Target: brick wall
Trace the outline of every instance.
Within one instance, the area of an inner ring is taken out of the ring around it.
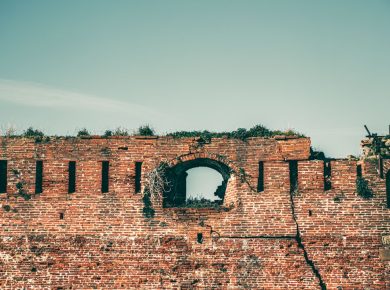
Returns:
[[[52,138],[47,143],[35,143],[33,139],[17,138],[0,138],[0,160],[8,160],[7,193],[0,193],[0,289],[107,289],[322,289],[385,289],[390,287],[390,263],[386,257],[387,246],[382,241],[390,234],[389,211],[386,207],[385,180],[380,178],[373,162],[362,163],[363,175],[375,193],[372,199],[363,199],[355,193],[356,161],[336,160],[331,161],[331,189],[324,192],[324,161],[310,159],[310,138],[251,138],[246,141],[222,138],[214,139],[208,144],[201,144],[194,138],[175,139],[168,137]],[[224,201],[227,210],[172,208],[163,208],[161,199],[152,197],[155,218],[144,218],[142,194],[135,192],[135,162],[142,162],[141,185],[145,184],[145,175],[163,161],[173,165],[198,158],[209,158],[226,164],[233,172],[229,180]],[[298,160],[298,191],[290,193],[289,160]],[[35,195],[35,160],[43,160],[43,193]],[[68,194],[68,161],[76,161],[76,193]],[[109,192],[101,193],[101,161],[109,161]],[[264,191],[256,192],[259,160],[264,162]],[[22,182],[31,200],[25,200],[16,194],[16,185]],[[385,173],[390,167],[390,160],[384,160]]]

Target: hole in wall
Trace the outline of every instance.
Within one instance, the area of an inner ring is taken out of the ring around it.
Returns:
[[[142,166],[142,162],[135,162],[135,191],[136,193],[140,193],[141,191],[141,182]]]
[[[201,233],[197,233],[197,243],[198,243],[202,244],[203,242],[203,234]]]
[[[7,160],[0,160],[0,193],[5,193],[7,190]]]
[[[64,213],[60,213],[59,215],[59,219],[62,220],[64,219]]]
[[[384,170],[383,159],[380,157],[379,156],[378,163],[378,169],[379,177],[382,179],[384,179]]]
[[[309,210],[308,213],[309,216],[312,216],[312,210]]]
[[[324,190],[326,191],[331,190],[332,186],[331,181],[331,162],[329,161],[324,161]]]
[[[290,188],[290,193],[295,193],[298,189],[298,162],[294,160],[290,160],[292,161],[289,161],[289,170]]]
[[[357,177],[362,177],[362,167],[359,163],[356,168],[356,171]]]
[[[180,163],[166,171],[167,180],[169,181],[169,188],[165,189],[163,204],[164,207],[177,207],[200,208],[219,208],[223,203],[224,198],[228,181],[230,177],[230,169],[225,165],[217,161],[205,158],[200,158]]]
[[[185,173],[187,173],[186,185],[187,189],[186,201],[196,199],[206,199],[212,201],[222,201],[222,198],[216,194],[218,187],[222,185],[223,181],[222,175],[217,171],[213,169],[206,167],[198,167],[189,170]]]
[[[76,162],[74,161],[70,161],[68,164],[68,193],[74,193],[76,190]]]
[[[264,191],[264,163],[263,161],[259,161],[258,168],[258,177],[257,192],[261,192]]]
[[[102,173],[101,188],[101,192],[103,193],[107,193],[109,190],[109,161],[102,161],[102,170],[101,175]]]
[[[37,160],[36,163],[36,168],[35,185],[35,193],[38,194],[42,193],[43,187],[43,161],[41,160]]]

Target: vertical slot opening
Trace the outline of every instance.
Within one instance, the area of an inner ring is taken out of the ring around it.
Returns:
[[[203,242],[203,234],[201,233],[197,233],[197,243],[198,243],[202,244]]]
[[[294,160],[290,161],[289,162],[289,169],[290,187],[290,193],[293,193],[297,191],[298,189],[298,162]]]
[[[38,194],[42,193],[43,189],[42,187],[43,179],[43,162],[42,160],[38,160],[37,162],[36,160],[36,169],[35,186],[35,193]]]
[[[76,190],[76,162],[74,161],[70,161],[68,165],[68,193],[74,193]]]
[[[102,161],[102,175],[101,192],[103,193],[107,193],[109,190],[109,161]]]
[[[356,168],[356,173],[358,178],[361,177],[362,177],[362,167],[359,163]]]
[[[383,160],[380,156],[378,159],[378,169],[379,177],[382,179],[384,179],[384,171]]]
[[[0,193],[6,193],[7,191],[7,160],[0,160]]]
[[[135,165],[135,191],[136,193],[140,193],[141,191],[141,180],[142,166],[142,162],[136,162]]]
[[[329,161],[324,161],[324,189],[325,191],[330,190],[332,186],[331,183],[331,162]]]
[[[264,163],[263,161],[259,161],[258,172],[258,179],[257,188],[257,192],[261,192],[264,191]]]

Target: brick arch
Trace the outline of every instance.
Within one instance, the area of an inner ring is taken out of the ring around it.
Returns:
[[[216,193],[223,201],[228,183],[232,173],[233,174],[239,171],[236,165],[225,157],[221,155],[209,153],[193,153],[191,154],[182,155],[168,162],[169,167],[166,173],[167,179],[169,180],[170,188],[164,194],[164,200],[163,205],[164,207],[179,206],[184,204],[186,200],[186,183],[187,171],[190,169],[200,167],[207,167],[215,170],[221,174],[223,178],[223,182],[217,189]]]
[[[169,161],[168,164],[171,168],[181,163],[197,159],[209,159],[214,161],[219,162],[230,168],[231,173],[236,173],[240,172],[240,167],[236,165],[234,161],[230,160],[225,156],[218,154],[206,152],[202,152],[204,153],[193,153],[181,155]]]

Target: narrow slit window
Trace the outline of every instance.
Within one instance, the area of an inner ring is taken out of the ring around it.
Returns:
[[[202,244],[203,242],[203,234],[201,233],[197,233],[197,243],[198,243]]]
[[[135,165],[135,191],[136,193],[140,193],[141,191],[141,180],[142,166],[142,162],[136,162]]]
[[[378,163],[378,169],[379,177],[382,179],[384,179],[384,172],[383,159],[380,157],[379,156]]]
[[[258,176],[257,191],[260,192],[264,191],[264,162],[262,161],[259,162],[258,171]]]
[[[35,193],[38,194],[42,193],[43,189],[42,187],[43,179],[43,162],[42,160],[38,160],[37,162],[36,160],[36,170],[35,187]]]
[[[332,186],[331,183],[331,165],[330,161],[324,161],[324,189],[325,191],[330,190]]]
[[[104,193],[108,192],[109,190],[109,161],[102,161],[102,177],[101,192]]]
[[[0,193],[4,193],[7,192],[7,160],[0,160]]]
[[[359,163],[356,168],[356,171],[357,177],[362,177],[362,167]]]
[[[74,193],[76,190],[76,162],[74,161],[70,161],[68,165],[68,193]]]
[[[290,186],[290,192],[292,193],[298,190],[298,162],[293,160],[294,161],[289,161],[289,168]]]

